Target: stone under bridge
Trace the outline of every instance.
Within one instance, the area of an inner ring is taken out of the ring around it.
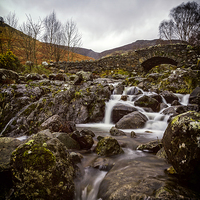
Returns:
[[[178,66],[176,67],[186,66],[184,67],[196,66],[198,61],[200,58],[197,48],[192,48],[191,46],[183,44],[175,44],[171,45],[160,45],[154,46],[147,48],[129,52],[120,55],[116,55],[102,58],[98,60],[92,61],[70,62],[65,62],[59,63],[59,67],[65,70],[65,72],[75,73],[80,70],[89,71],[97,73],[107,70],[123,69],[127,71],[131,71],[144,72],[146,73],[155,66],[162,64],[170,64]]]

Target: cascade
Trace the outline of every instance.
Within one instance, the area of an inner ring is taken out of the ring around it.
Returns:
[[[109,132],[110,128],[115,125],[112,121],[111,117],[114,106],[118,103],[125,105],[131,106],[135,108],[140,112],[142,112],[148,119],[148,120],[143,128],[135,129],[123,129],[127,136],[128,137],[117,136],[116,139],[121,142],[128,143],[129,145],[123,149],[125,153],[121,156],[114,158],[114,162],[123,162],[129,159],[134,159],[138,157],[149,156],[143,152],[136,150],[134,144],[132,149],[130,144],[134,142],[130,135],[131,131],[135,132],[137,136],[136,140],[137,140],[141,143],[143,143],[154,140],[161,139],[167,126],[168,122],[167,122],[170,116],[162,114],[162,110],[158,112],[146,112],[143,108],[135,106],[134,103],[137,99],[144,95],[151,95],[156,93],[146,92],[136,87],[126,87],[121,95],[117,94],[112,94],[109,101],[106,104],[105,112],[105,116],[103,122],[99,123],[87,124],[77,124],[77,128],[88,128],[96,133],[96,138],[98,135],[105,136],[110,135]],[[95,169],[91,167],[88,167],[83,170],[84,171],[83,175],[82,180],[76,183],[76,200],[92,200],[90,199],[98,200],[98,191],[101,183],[103,179],[107,173],[106,171],[100,171],[99,169]],[[179,98],[179,102],[183,105],[187,105],[189,95],[176,94]],[[122,95],[127,95],[127,101],[120,100]],[[168,105],[166,101],[161,95],[162,102],[169,106],[171,106],[169,103]],[[133,93],[135,90],[138,94]],[[94,157],[94,154],[90,155]],[[86,155],[86,159],[89,157]]]

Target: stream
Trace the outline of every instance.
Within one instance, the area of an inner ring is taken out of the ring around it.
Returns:
[[[111,95],[110,101],[106,103],[106,107],[104,121],[101,123],[77,124],[77,129],[81,130],[84,128],[92,130],[95,134],[94,140],[96,145],[98,141],[96,136],[110,136],[109,130],[114,126],[111,120],[111,115],[113,107],[118,103],[127,104],[136,108],[145,115],[147,116],[148,120],[143,128],[137,129],[123,129],[127,136],[111,136],[117,139],[120,144],[127,144],[123,146],[125,154],[112,157],[113,163],[124,163],[128,160],[132,160],[144,157],[144,158],[148,158],[154,156],[150,153],[137,150],[136,149],[139,144],[148,142],[154,140],[161,140],[168,123],[169,115],[161,114],[162,110],[159,112],[145,112],[144,109],[135,106],[134,103],[137,99],[143,95],[151,95],[156,93],[146,92],[138,88],[137,89],[141,91],[141,95],[128,95],[133,87],[126,87],[124,90],[122,95],[127,95],[127,101],[121,100],[121,95],[115,94]],[[103,169],[97,169],[91,166],[93,162],[98,156],[94,153],[84,153],[82,161],[79,166],[82,174],[81,178],[77,179],[75,183],[76,187],[76,193],[75,200],[102,200],[98,196],[99,188],[102,181],[108,172]],[[179,102],[183,105],[187,105],[189,97],[189,95],[175,94],[179,99]],[[137,138],[131,138],[131,131],[135,131]],[[170,108],[171,105],[166,103],[165,99],[162,96],[163,103],[167,104]],[[155,171],[161,169],[156,169],[157,166],[155,164]],[[166,164],[166,168],[171,165]],[[163,174],[163,179],[167,178]]]

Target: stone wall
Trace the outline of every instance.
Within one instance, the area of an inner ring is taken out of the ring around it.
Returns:
[[[179,66],[183,66],[188,67],[192,65],[196,65],[199,58],[200,60],[200,55],[198,55],[197,50],[187,45],[178,44],[174,45],[166,45],[162,46],[160,45],[125,53],[125,54],[106,57],[93,61],[69,62],[64,62],[57,64],[59,68],[64,70],[69,73],[75,73],[81,70],[86,71],[90,71],[94,73],[98,73],[106,70],[123,69],[130,72],[135,70],[139,72],[148,71],[153,67],[160,64],[173,64]]]

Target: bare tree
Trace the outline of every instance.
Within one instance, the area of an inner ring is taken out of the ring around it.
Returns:
[[[74,53],[78,52],[77,51],[77,47],[80,47],[82,44],[82,37],[80,33],[79,35],[79,32],[75,22],[71,19],[72,20],[68,20],[65,25],[64,28],[65,42],[67,50],[67,60],[70,61],[68,60],[73,60]]]
[[[7,42],[7,49],[13,50],[13,42],[17,39],[16,28],[17,30],[18,20],[16,17],[15,13],[11,13],[11,11],[5,18],[4,16],[4,21],[8,26],[5,25],[4,29],[6,38],[5,38]]]
[[[44,31],[45,31],[43,36],[43,40],[46,44],[46,50],[48,55],[49,61],[51,61],[54,53],[54,45],[56,41],[57,33],[59,33],[59,32],[61,28],[61,22],[57,20],[55,12],[53,11],[51,14],[46,17],[45,18],[43,22],[44,26]]]
[[[174,24],[172,20],[168,21],[164,20],[165,21],[162,21],[159,27],[159,33],[161,40],[162,38],[165,39],[170,40],[170,43],[173,38],[173,34]]]
[[[182,4],[174,8],[170,11],[170,16],[171,20],[167,22],[166,20],[164,25],[162,21],[159,28],[160,29],[161,27],[161,33],[159,29],[159,31],[160,37],[164,39],[169,39],[169,32],[173,37],[182,41],[191,42],[191,39],[195,34],[196,33],[200,31],[200,6],[195,2],[189,2],[185,4],[183,2]],[[173,26],[169,25],[173,23]],[[165,30],[165,25],[167,25],[166,28]]]

